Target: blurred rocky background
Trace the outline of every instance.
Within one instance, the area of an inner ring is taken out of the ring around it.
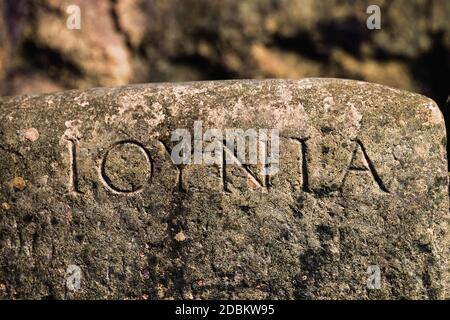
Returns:
[[[225,0],[0,0],[0,95],[11,95],[48,92],[65,89],[123,85],[128,83],[243,78],[273,78],[340,77],[366,80],[422,93],[433,98],[443,107],[450,90],[450,1],[442,0]],[[381,6],[381,30],[368,30],[366,9],[371,3]],[[71,30],[66,27],[67,7],[73,4],[81,7],[81,30]]]

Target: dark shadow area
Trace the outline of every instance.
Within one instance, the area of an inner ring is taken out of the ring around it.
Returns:
[[[190,55],[188,56],[182,56],[169,60],[174,66],[185,67],[192,69],[198,74],[199,78],[198,80],[216,80],[233,79],[237,79],[242,78],[237,74],[223,67],[223,65],[215,63],[198,55]]]
[[[364,22],[359,20],[354,17],[350,17],[341,21],[331,21],[324,23],[319,23],[318,28],[323,38],[323,42],[326,43],[327,49],[327,54],[331,54],[331,52],[337,48],[340,48],[355,56],[357,58],[361,58],[361,53],[360,51],[362,43],[370,40],[370,34]]]
[[[329,57],[327,48],[313,39],[310,33],[306,32],[300,32],[295,35],[291,37],[285,37],[280,35],[276,35],[271,42],[271,46],[290,52],[297,53],[301,54],[301,56],[308,58],[312,60],[323,61],[327,61]]]
[[[70,81],[77,78],[81,78],[83,74],[82,70],[68,59],[60,52],[47,47],[39,47],[36,43],[27,40],[23,44],[21,50],[21,54],[29,66],[38,72],[41,72],[46,74],[53,80],[59,81],[68,85],[70,85]]]
[[[367,31],[365,24],[353,17],[350,17],[341,21],[331,21],[317,24],[317,30],[314,34],[307,30],[298,32],[293,37],[285,37],[277,34],[271,41],[271,46],[287,51],[298,53],[302,56],[307,58],[325,63],[329,62],[333,51],[339,48],[357,57],[361,56],[360,48],[362,43],[369,41],[370,34]]]
[[[414,76],[422,85],[422,92],[426,95],[432,98],[443,108],[448,96],[450,95],[450,53],[443,44],[443,33],[436,33],[431,36],[433,40],[433,46],[430,51],[421,56],[412,63],[412,67],[411,69]],[[444,109],[443,110],[446,120],[450,121],[448,112]]]

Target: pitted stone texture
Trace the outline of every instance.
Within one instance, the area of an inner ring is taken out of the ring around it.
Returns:
[[[143,85],[64,92],[50,95],[14,97],[0,100],[0,267],[0,298],[101,298],[204,299],[217,298],[356,299],[445,298],[448,285],[448,193],[445,125],[438,108],[430,98],[365,82],[330,79],[307,79],[300,81],[234,81]],[[177,166],[171,161],[170,152],[176,143],[170,140],[172,131],[179,128],[192,131],[196,120],[203,120],[203,129],[278,129],[280,134],[280,170],[268,179],[260,176],[253,166],[196,164]],[[380,268],[380,289],[369,289],[367,283],[372,279],[372,265]],[[39,139],[25,139],[18,133],[31,128],[39,132]],[[75,276],[82,277],[77,289]],[[19,189],[10,181],[21,181]]]

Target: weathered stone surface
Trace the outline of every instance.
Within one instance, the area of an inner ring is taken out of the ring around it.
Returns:
[[[448,287],[448,199],[445,125],[439,109],[430,99],[414,94],[364,82],[327,79],[309,79],[300,81],[240,81],[145,85],[64,92],[50,95],[14,97],[0,100],[0,298],[370,298],[444,298]],[[252,166],[194,164],[179,166],[173,164],[169,153],[175,144],[170,138],[173,130],[183,128],[192,131],[195,120],[203,120],[203,128],[278,129],[280,134],[280,171],[263,180]],[[381,288],[373,290],[367,288],[367,268],[378,265],[381,272]],[[77,270],[82,277],[79,290],[70,279]]]

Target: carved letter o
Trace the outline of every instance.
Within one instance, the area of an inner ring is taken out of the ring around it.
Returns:
[[[153,166],[149,151],[141,144],[135,141],[121,141],[112,145],[105,154],[102,159],[100,171],[100,177],[106,188],[115,193],[122,194],[134,194],[142,191],[146,182],[151,181]]]

